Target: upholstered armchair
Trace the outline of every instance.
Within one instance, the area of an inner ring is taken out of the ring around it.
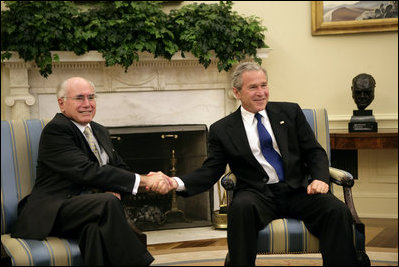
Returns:
[[[48,237],[43,240],[37,240],[17,238],[11,238],[10,232],[17,218],[17,206],[19,201],[31,192],[36,176],[36,169],[39,143],[41,132],[47,121],[35,119],[33,120],[1,121],[1,264],[6,265],[33,266],[33,265],[56,266],[83,265],[83,262],[77,240],[54,237]],[[132,228],[136,233],[141,241],[146,245],[146,235],[137,229],[132,221],[128,221]]]
[[[6,264],[19,265],[29,266],[36,265],[82,265],[83,263],[77,241],[51,237],[41,240],[14,238],[10,236],[11,229],[17,218],[17,206],[19,201],[31,192],[36,176],[36,169],[39,141],[42,130],[47,121],[39,120],[17,120],[15,121],[1,121],[1,218],[2,222],[1,235],[1,252],[2,264]]]
[[[277,219],[268,224],[265,228],[259,231],[257,247],[258,254],[273,254],[304,253],[320,253],[318,239],[307,230],[303,221],[290,218]],[[352,193],[351,188],[354,184],[354,180],[351,174],[345,171],[336,168],[330,167],[330,182],[343,188],[344,200],[352,214],[354,222],[354,242],[358,258],[362,265],[370,265],[369,259],[365,251],[365,228],[357,214],[352,197]],[[330,158],[330,146],[329,131],[327,111],[324,109],[302,109],[308,122],[313,130],[318,141],[326,151]],[[233,192],[236,182],[236,176],[228,170],[221,179],[221,184],[227,192],[227,205],[229,205],[233,196]],[[225,265],[228,265],[229,255],[227,255]],[[333,189],[330,183],[331,190]]]

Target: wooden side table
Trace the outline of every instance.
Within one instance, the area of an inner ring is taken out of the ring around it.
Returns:
[[[337,132],[331,131],[330,134],[331,156],[331,162],[332,166],[345,170],[351,173],[356,180],[358,177],[358,149],[398,149],[398,133],[397,129],[385,130],[385,129],[378,132],[351,132],[343,131]]]

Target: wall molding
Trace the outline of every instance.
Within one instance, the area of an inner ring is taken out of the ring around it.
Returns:
[[[2,61],[2,76],[4,71],[4,76],[5,93],[2,97],[6,100],[6,119],[34,118],[40,115],[38,106],[43,104],[38,101],[40,95],[54,94],[59,83],[68,77],[81,76],[94,82],[97,92],[115,93],[119,92],[144,93],[142,92],[154,93],[168,91],[169,95],[176,91],[181,91],[183,95],[192,91],[225,90],[224,96],[218,105],[225,108],[225,116],[237,107],[237,101],[229,92],[231,88],[231,71],[218,71],[215,56],[210,65],[206,68],[200,63],[198,58],[187,52],[184,57],[178,52],[169,60],[161,57],[155,58],[153,54],[147,52],[139,53],[139,61],[135,62],[125,71],[124,67],[118,65],[107,67],[101,53],[97,51],[91,51],[79,56],[73,52],[65,51],[53,51],[52,55],[58,54],[59,61],[53,63],[53,73],[49,75],[47,79],[41,76],[38,68],[34,62],[26,62],[18,56],[18,52],[13,52],[10,59]],[[257,49],[257,56],[262,59],[267,58],[271,48]],[[249,57],[243,61],[253,60]]]
[[[385,213],[379,214],[381,213],[360,213],[362,214],[358,214],[360,218],[376,218],[393,219],[398,219],[398,218],[397,214]]]
[[[360,198],[367,199],[398,199],[398,193],[385,193],[387,194],[382,193],[378,193],[362,192],[353,192],[352,190],[353,198],[356,199],[362,199]],[[334,195],[338,197],[343,199],[343,195],[342,188],[340,191],[339,189],[343,187],[337,185],[335,186],[334,184]],[[356,180],[355,183],[356,185]]]
[[[373,203],[373,206],[386,206],[386,203],[398,203],[398,193],[389,193],[383,194],[385,193],[359,192],[353,192],[353,198],[358,215],[362,218],[385,218],[398,219],[397,206],[393,205],[384,210],[381,210],[381,212],[376,212],[375,209],[370,210],[366,207],[370,206],[366,203]],[[334,195],[342,201],[344,201],[344,197],[341,189],[337,187],[341,186],[334,186]]]
[[[380,114],[376,113],[378,114],[374,114],[375,118],[378,123],[378,129],[398,129],[398,113],[389,113],[385,114],[381,113]],[[329,126],[330,130],[347,130],[348,128],[348,124],[350,120],[352,115],[329,115]]]

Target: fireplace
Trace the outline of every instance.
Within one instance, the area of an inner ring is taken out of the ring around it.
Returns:
[[[108,127],[115,148],[133,172],[144,174],[153,171],[161,171],[170,176],[180,176],[190,172],[201,166],[207,155],[207,126],[202,124],[194,125],[162,125],[140,126]],[[142,191],[135,195],[125,197],[123,201],[127,208],[129,216],[142,231],[207,226],[212,225],[213,195],[213,189],[198,195],[186,198],[178,196],[174,192],[164,195]]]

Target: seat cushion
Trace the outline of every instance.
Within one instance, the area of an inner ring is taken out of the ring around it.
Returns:
[[[48,237],[44,240],[37,240],[27,239],[13,238],[8,234],[3,234],[1,237],[1,241],[7,254],[10,256],[12,265],[25,266],[62,266],[83,265],[83,262],[77,241],[73,240],[68,240],[55,237]]]
[[[275,219],[259,232],[257,244],[257,254],[272,254],[279,253],[283,254],[290,253],[320,253],[318,238],[309,232],[303,221],[291,218]],[[365,235],[364,224],[354,224],[354,244],[357,251],[365,251]]]
[[[283,254],[288,253],[319,253],[319,240],[307,230],[302,220],[282,218],[274,220],[265,227],[264,229],[259,232],[257,249],[259,254],[279,253]]]

